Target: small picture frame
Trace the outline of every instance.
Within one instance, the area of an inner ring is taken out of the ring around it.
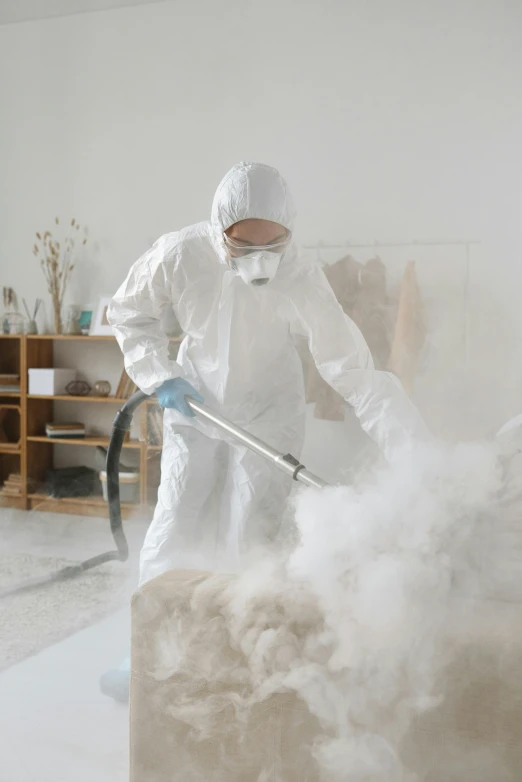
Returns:
[[[82,311],[78,320],[78,324],[80,328],[82,335],[88,335],[90,330],[92,319],[92,311]]]
[[[90,332],[91,336],[113,336],[113,330],[107,319],[107,311],[112,299],[112,296],[101,297],[97,307],[95,316],[92,322]]]

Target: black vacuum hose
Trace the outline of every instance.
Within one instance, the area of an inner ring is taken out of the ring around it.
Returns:
[[[110,551],[95,556],[78,564],[69,566],[47,576],[31,579],[9,588],[0,593],[0,599],[46,585],[53,582],[64,581],[78,576],[88,570],[110,561],[127,561],[129,552],[127,541],[123,530],[121,512],[119,482],[119,472],[120,458],[125,436],[130,427],[135,410],[148,396],[139,390],[128,400],[117,414],[113,424],[113,428],[107,452],[106,468],[107,478],[108,506],[111,530],[116,546],[116,551]]]
[[[130,428],[133,416],[139,405],[149,397],[145,393],[138,391],[127,401],[117,414],[113,423],[113,428],[107,453],[106,466],[108,505],[111,531],[118,550],[113,558],[122,561],[128,560],[128,545],[124,533],[122,524],[120,496],[119,473],[120,458],[125,436]]]

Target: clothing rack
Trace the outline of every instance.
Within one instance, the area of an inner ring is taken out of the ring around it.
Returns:
[[[347,241],[342,244],[330,244],[320,240],[317,244],[303,246],[303,250],[316,251],[319,261],[321,261],[321,250],[348,251],[355,249],[419,248],[448,247],[462,247],[464,254],[464,301],[463,305],[464,313],[464,356],[465,364],[468,365],[470,356],[470,297],[472,262],[471,254],[473,247],[480,244],[480,240],[458,240],[430,240],[382,241],[378,240],[363,242],[355,242]]]
[[[467,246],[480,244],[480,240],[447,240],[447,241],[433,240],[385,241],[375,240],[370,242],[356,243],[348,241],[342,244],[330,244],[320,241],[316,244],[310,245],[304,245],[304,249],[310,250],[325,249],[344,250],[342,249],[361,248],[394,247],[420,247],[424,246],[428,247],[437,246]]]

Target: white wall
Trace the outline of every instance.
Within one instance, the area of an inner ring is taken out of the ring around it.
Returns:
[[[522,4],[517,0],[444,0],[420,3],[415,0],[264,0],[258,3],[241,0],[174,0],[165,3],[0,27],[0,157],[2,161],[0,255],[2,281],[29,299],[46,292],[31,252],[33,231],[50,226],[56,214],[75,217],[89,226],[92,240],[71,285],[69,300],[93,306],[98,295],[114,292],[129,266],[158,234],[207,217],[214,189],[222,174],[239,159],[257,159],[279,166],[293,186],[300,211],[299,237],[305,242],[376,238],[479,238],[483,244],[474,256],[475,355],[485,354],[487,335],[482,316],[484,297],[478,288],[485,287],[498,333],[507,336],[519,327],[521,268],[521,50]],[[520,390],[518,360],[513,352],[508,375],[491,382]]]

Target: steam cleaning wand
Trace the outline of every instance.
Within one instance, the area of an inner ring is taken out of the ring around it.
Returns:
[[[126,433],[129,431],[135,411],[149,396],[139,390],[126,402],[116,415],[108,448],[106,464],[108,504],[111,532],[116,546],[116,550],[103,553],[78,564],[66,567],[50,575],[29,580],[9,588],[0,593],[0,599],[18,593],[42,586],[48,583],[68,580],[76,577],[88,570],[110,561],[127,561],[129,552],[122,524],[119,481],[120,457]],[[308,470],[291,454],[284,455],[213,411],[205,405],[187,396],[186,400],[189,406],[196,415],[206,420],[261,457],[273,464],[290,478],[311,487],[324,488],[327,484]]]
[[[119,552],[121,561],[126,561],[128,554],[128,547],[123,531],[121,515],[119,479],[119,461],[125,434],[129,430],[134,412],[141,403],[149,398],[145,393],[138,391],[128,400],[116,416],[107,455],[107,483],[108,501],[111,530]],[[308,470],[291,454],[284,455],[213,411],[205,405],[187,396],[186,401],[193,412],[213,424],[258,455],[272,463],[294,480],[315,488],[324,488],[327,484]]]

